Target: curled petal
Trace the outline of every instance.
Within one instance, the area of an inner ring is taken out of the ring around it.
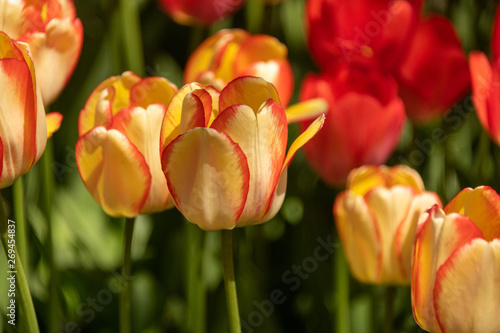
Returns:
[[[286,108],[286,113],[288,125],[289,124],[302,121],[310,119],[321,115],[328,111],[328,104],[326,100],[322,98],[313,98],[308,100],[292,105]]]
[[[96,202],[100,204],[108,215],[115,217],[134,217],[138,215],[147,199],[151,184],[151,175],[147,164],[143,156],[139,151],[128,139],[125,135],[114,129],[108,130],[101,126],[95,128],[80,138],[77,142],[75,151],[77,166],[84,184]]]
[[[250,175],[245,155],[237,144],[232,141],[227,135],[210,128],[196,128],[180,136],[167,146],[162,155],[162,165],[169,188],[177,207],[188,220],[203,229],[209,231],[234,228],[244,208],[248,193]]]

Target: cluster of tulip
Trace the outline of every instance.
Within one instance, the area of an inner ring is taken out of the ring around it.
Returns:
[[[493,58],[491,64],[485,54],[473,51],[468,60],[451,22],[443,16],[422,14],[423,0],[307,0],[306,8],[309,48],[321,74],[308,74],[301,84],[300,103],[287,108],[293,96],[294,77],[286,46],[270,35],[253,35],[242,29],[223,29],[202,42],[188,59],[180,88],[164,77],[155,76],[143,78],[130,71],[106,79],[93,90],[79,114],[75,153],[77,167],[85,188],[109,216],[132,219],[140,214],[152,214],[176,207],[188,221],[209,232],[266,223],[278,213],[285,199],[289,166],[296,152],[304,146],[307,161],[327,185],[347,187],[336,198],[332,208],[336,227],[352,276],[366,284],[411,285],[411,302],[416,323],[429,332],[500,332],[500,317],[495,314],[500,306],[500,196],[489,185],[463,189],[444,207],[438,194],[426,190],[418,172],[404,165],[389,167],[383,165],[397,147],[407,118],[418,126],[437,120],[472,87],[472,96],[480,122],[495,143],[500,144],[500,5],[496,15],[492,41]],[[39,160],[52,133],[60,127],[62,114],[45,112],[45,108],[59,96],[77,64],[83,41],[83,28],[71,0],[10,1],[0,0],[0,115],[0,188],[9,187]],[[162,7],[180,24],[209,25],[239,10],[246,1],[221,2],[160,0]],[[288,146],[288,124],[298,121],[301,134]]]

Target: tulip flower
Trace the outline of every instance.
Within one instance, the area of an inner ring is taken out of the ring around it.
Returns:
[[[308,0],[306,11],[306,20],[308,28],[308,42],[311,53],[322,69],[328,68],[332,63],[339,62],[378,69],[385,72],[391,72],[397,67],[403,56],[414,29],[422,1],[392,0],[354,0],[350,1],[338,0]]]
[[[251,77],[240,77],[229,83],[219,94],[189,86],[189,93],[183,89],[179,90],[181,100],[174,96],[164,120],[162,164],[168,186],[177,207],[189,221],[208,231],[228,229],[266,222],[277,213],[283,201],[286,188],[287,167],[296,151],[320,129],[325,118],[321,115],[291,146],[287,155],[286,150],[288,133],[286,116],[275,87],[261,78]],[[172,126],[176,119],[180,119],[179,125]],[[218,101],[215,108],[213,101]]]
[[[435,15],[420,21],[406,53],[401,63],[397,73],[400,95],[403,99],[408,117],[416,123],[425,123],[438,119],[468,92],[470,85],[470,77],[467,60],[459,39],[450,21],[446,18]]]
[[[184,74],[184,83],[198,82],[204,85],[212,85],[219,90],[223,89],[227,83],[240,76],[254,76],[261,77],[275,86],[279,94],[283,106],[287,106],[293,92],[293,74],[287,56],[288,52],[286,46],[270,35],[252,35],[241,29],[222,30],[205,40],[193,53],[188,60]]]
[[[245,0],[195,0],[159,0],[159,3],[163,10],[177,23],[183,25],[204,26],[208,26],[224,19],[234,14],[245,4]]]
[[[500,332],[500,318],[497,313],[500,306],[500,196],[489,186],[481,186],[474,189],[467,188],[458,194],[443,210],[435,206],[422,216],[415,242],[413,255],[411,289],[413,314],[418,325],[428,331],[438,333],[491,333]]]
[[[0,31],[0,80],[2,88],[0,92],[0,111],[1,115],[0,130],[0,150],[2,158],[0,162],[0,189],[11,185],[17,178],[28,172],[44,151],[47,139],[47,128],[44,109],[41,97],[39,86],[36,81],[33,61],[27,44],[13,40],[6,34]]]
[[[130,218],[139,214],[157,212],[172,207],[173,203],[161,168],[160,157],[160,136],[161,126],[168,104],[178,89],[164,78],[154,77],[143,79],[130,72],[125,72],[121,76],[111,77],[99,85],[90,95],[79,117],[79,129],[80,137],[77,142],[75,151],[78,170],[87,189],[108,215],[116,217],[123,216]]]
[[[313,168],[328,185],[337,186],[344,184],[348,174],[354,168],[367,164],[380,164],[385,162],[397,145],[406,118],[403,103],[397,95],[397,84],[393,78],[374,71],[364,71],[357,68],[342,65],[340,68],[326,72],[320,75],[310,75],[304,80],[300,96],[301,101],[316,97],[323,97],[329,104],[325,126],[321,132],[305,146],[306,158]],[[303,130],[309,126],[310,122],[301,122],[300,128]]]
[[[483,127],[488,133],[492,140],[498,145],[500,145],[500,5],[497,10],[493,31],[492,43],[493,59],[491,64],[484,53],[476,51],[471,52],[469,56],[469,62],[472,84],[472,100],[475,106],[478,117]]]
[[[36,70],[36,75],[44,104],[48,105],[56,99],[68,81],[77,63],[81,51],[83,40],[83,28],[81,22],[76,16],[76,11],[72,0],[37,0],[33,1],[21,0],[16,1],[0,0],[0,31],[4,31],[12,38],[29,44]]]
[[[403,165],[399,165],[391,168],[384,166],[364,166],[354,170],[349,175],[347,189],[336,197],[333,209],[338,234],[351,272],[355,278],[364,283],[405,285],[410,283],[411,256],[418,220],[420,215],[435,204],[442,205],[439,197],[433,192],[427,192],[419,175],[416,171]]]

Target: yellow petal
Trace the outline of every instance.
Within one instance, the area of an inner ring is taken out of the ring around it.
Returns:
[[[302,102],[298,103],[288,107],[286,110],[287,120],[289,124],[311,119],[316,117],[328,111],[328,103],[322,98],[315,98]]]
[[[85,186],[96,202],[100,204],[108,215],[115,217],[133,217],[139,214],[147,198],[151,183],[151,174],[144,158],[134,145],[129,141],[125,135],[114,129],[108,131],[103,127],[97,127],[78,139],[75,150],[77,166]]]
[[[433,291],[435,286],[436,272],[446,261],[454,251],[476,238],[482,238],[482,234],[478,228],[467,217],[454,213],[447,215],[436,205],[427,212],[422,215],[418,229],[413,251],[411,284],[412,306],[414,317],[419,326],[428,331],[435,332],[441,332],[435,313]]]
[[[170,196],[165,177],[162,171],[160,155],[160,139],[159,141],[162,120],[165,114],[165,107],[161,104],[151,104],[146,110],[141,107],[136,107],[125,109],[118,113],[113,120],[110,129],[115,129],[123,133],[145,158],[145,161],[151,174],[151,185],[147,199],[141,209],[141,214],[147,214],[164,210],[169,202]]]
[[[466,216],[473,221],[482,232],[486,240],[489,241],[495,238],[500,238],[500,197],[490,186],[481,186],[472,190],[470,187],[463,190],[452,199],[444,209],[446,213],[450,213],[455,212]]]
[[[489,242],[482,239],[477,239],[459,249],[439,270],[436,279],[436,286],[434,292],[438,320],[444,332],[463,333],[491,333],[500,332],[500,318],[499,314],[500,304],[500,239]]]
[[[161,77],[149,77],[140,81],[133,86],[130,91],[130,106],[139,106],[145,109],[152,104],[158,103],[167,107],[177,91],[177,86],[166,79]]]
[[[325,116],[321,115],[303,132],[300,135],[291,145],[286,156],[285,160],[282,171],[283,170],[288,167],[295,154],[299,149],[316,135],[321,129],[323,125],[325,120]]]
[[[263,217],[267,210],[269,203],[272,199],[279,181],[285,156],[288,131],[285,115],[283,108],[270,98],[259,110],[257,114],[247,105],[235,105],[227,109],[218,116],[211,127],[228,135],[241,149],[247,158],[250,175],[250,184],[245,208],[238,221],[239,227],[255,223]]]
[[[227,108],[233,105],[243,104],[249,106],[256,114],[260,108],[268,99],[272,99],[279,104],[280,102],[277,91],[273,85],[261,78],[246,76],[244,77],[239,77],[229,83],[222,91],[220,95],[220,112],[223,112]]]
[[[248,193],[249,171],[245,156],[239,147],[227,135],[210,128],[196,128],[180,136],[165,148],[162,157],[162,164],[169,188],[176,205],[186,219],[203,229],[209,231],[234,228],[243,210]]]
[[[380,241],[380,231],[362,196],[359,196],[348,190],[338,195],[334,204],[333,211],[338,234],[351,272],[355,278],[364,283],[375,283],[379,275],[380,267],[379,263],[382,259],[382,249]]]
[[[63,119],[63,115],[57,112],[51,112],[47,114],[46,113],[47,131],[47,138],[48,138],[52,137],[53,133],[55,133],[60,127]]]

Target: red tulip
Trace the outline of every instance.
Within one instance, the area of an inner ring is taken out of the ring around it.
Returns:
[[[309,0],[307,4],[308,42],[312,55],[322,68],[326,68],[334,62],[341,62],[375,68],[384,71],[391,71],[396,68],[403,56],[414,29],[422,1],[391,0]]]
[[[466,56],[463,50],[459,39],[450,21],[446,18],[435,15],[427,19],[420,21],[405,56],[402,61],[397,73],[400,95],[405,103],[406,112],[409,118],[416,123],[423,123],[438,119],[461,98],[466,94],[470,86],[470,76]]]
[[[57,98],[71,76],[79,58],[83,41],[83,28],[81,22],[76,16],[76,11],[72,0],[20,0],[16,1],[0,0],[0,30],[6,32],[12,38],[29,44],[36,70],[36,76],[41,91],[44,104],[48,105]]]
[[[497,8],[493,29],[491,47],[492,45],[493,58],[496,59],[500,58],[500,4]]]
[[[395,148],[399,140],[405,120],[405,115],[403,103],[397,95],[397,84],[393,78],[374,71],[365,71],[347,66],[343,66],[338,69],[319,75],[310,75],[304,80],[300,97],[301,101],[316,97],[323,97],[330,105],[324,127],[321,132],[305,146],[306,157],[312,166],[325,182],[332,186],[341,185],[345,182],[348,174],[354,168],[367,164],[383,164]],[[303,131],[311,122],[303,122],[300,127]]]
[[[238,11],[244,4],[246,0],[162,0],[158,0],[161,6],[178,24],[187,25],[207,26],[222,20]]]

